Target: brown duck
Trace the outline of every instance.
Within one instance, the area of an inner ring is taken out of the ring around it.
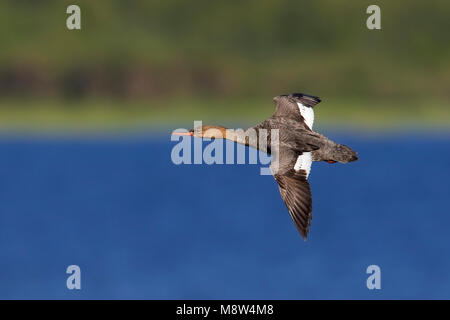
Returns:
[[[313,107],[321,101],[318,97],[300,93],[275,96],[275,112],[271,117],[259,124],[246,130],[229,130],[221,126],[204,126],[192,129],[188,132],[174,132],[174,134],[195,136],[205,138],[223,138],[271,153],[273,158],[271,168],[273,175],[279,186],[280,193],[295,224],[302,237],[306,240],[312,215],[312,199],[308,177],[310,172],[312,161],[324,161],[330,163],[346,163],[358,160],[357,153],[346,145],[339,144],[312,130],[314,119]],[[274,133],[273,129],[277,129],[278,136],[276,140],[272,139]],[[259,135],[262,129],[266,130],[263,135]],[[273,151],[277,150],[276,156]]]

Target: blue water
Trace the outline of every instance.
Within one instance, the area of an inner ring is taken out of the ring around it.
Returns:
[[[299,236],[279,195],[277,186],[272,177],[259,175],[259,165],[174,165],[169,158],[174,143],[166,136],[155,137],[139,136],[120,138],[5,138],[0,141],[0,298],[43,299],[284,299],[345,299],[450,298],[450,213],[449,209],[450,153],[450,136],[401,134],[372,137],[335,133],[332,138],[350,145],[359,152],[360,161],[347,165],[314,164],[310,178],[314,204],[311,232],[306,243]],[[68,290],[66,268],[73,263],[81,268],[81,290]],[[381,290],[368,290],[366,268],[373,263],[381,268]]]

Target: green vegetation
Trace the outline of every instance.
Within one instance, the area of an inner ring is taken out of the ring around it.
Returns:
[[[143,128],[147,130],[164,129],[172,130],[178,127],[191,128],[194,120],[201,120],[206,124],[220,124],[232,127],[246,127],[257,123],[272,115],[274,107],[270,100],[266,101],[249,100],[245,101],[207,100],[176,100],[170,100],[131,102],[119,103],[115,100],[95,100],[85,101],[81,104],[68,104],[64,101],[39,101],[38,103],[22,102],[19,106],[16,100],[9,102],[3,101],[0,105],[0,131],[43,132],[69,131],[74,132],[97,132],[115,130],[132,130],[136,128]],[[369,131],[388,129],[397,129],[408,126],[416,126],[432,128],[446,128],[450,123],[450,109],[437,102],[433,103],[425,102],[416,104],[413,108],[410,104],[392,104],[374,103],[368,104],[364,101],[324,101],[316,107],[316,127],[339,127],[359,129]]]
[[[450,2],[443,0],[377,1],[381,8],[382,30],[370,31],[365,27],[366,9],[373,2],[356,0],[341,2],[333,0],[307,1],[291,0],[199,1],[173,0],[166,1],[146,0],[47,1],[4,0],[0,4],[0,130],[98,130],[144,126],[152,127],[191,124],[195,118],[207,121],[249,124],[260,121],[274,110],[270,99],[275,95],[292,92],[303,92],[320,96],[324,101],[316,110],[319,125],[348,125],[372,128],[403,125],[448,126],[450,122],[450,37]],[[79,4],[82,14],[82,30],[70,31],[65,27],[66,7],[70,4]]]

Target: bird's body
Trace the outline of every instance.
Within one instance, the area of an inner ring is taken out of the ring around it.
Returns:
[[[191,135],[203,137],[219,137],[210,131],[219,130],[221,137],[259,149],[273,155],[271,167],[273,175],[279,186],[280,193],[296,226],[302,237],[306,239],[309,229],[312,213],[312,199],[308,179],[313,161],[325,161],[331,163],[339,162],[346,163],[357,160],[356,152],[347,146],[335,143],[324,136],[312,130],[314,119],[313,107],[321,101],[318,97],[298,93],[287,95],[282,95],[274,98],[276,106],[275,112],[271,117],[259,124],[244,131],[230,133],[224,127],[214,126],[205,126],[191,130]],[[267,140],[261,141],[260,130],[265,130]],[[273,137],[275,130],[278,135],[275,144]],[[252,135],[252,131],[258,133]]]

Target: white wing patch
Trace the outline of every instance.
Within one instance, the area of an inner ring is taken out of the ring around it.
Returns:
[[[301,103],[299,102],[297,102],[301,114],[305,120],[305,122],[310,129],[312,130],[312,128],[314,120],[314,113],[313,108],[309,107],[307,107]]]
[[[299,170],[303,170],[306,171],[306,177],[308,178],[309,175],[311,170],[312,161],[312,157],[311,152],[306,152],[299,156],[298,156],[297,160],[294,166],[294,170],[299,171]]]
[[[306,152],[299,156],[298,156],[297,160],[294,166],[294,170],[298,171],[303,169],[306,173],[306,177],[308,178],[311,170],[312,161],[312,157],[311,152]],[[297,102],[300,112],[302,116],[305,120],[306,125],[312,130],[314,119],[314,113],[313,108],[304,106],[302,103]]]

